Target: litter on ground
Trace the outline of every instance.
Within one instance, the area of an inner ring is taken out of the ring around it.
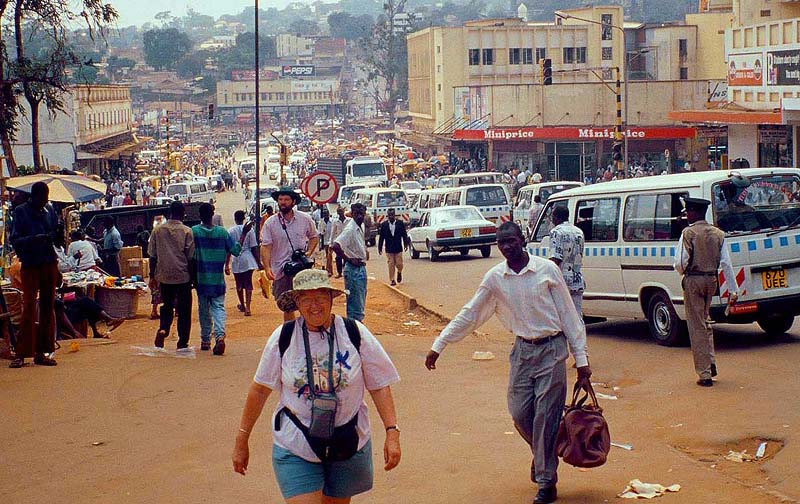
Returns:
[[[753,461],[754,459],[753,455],[748,454],[746,449],[740,452],[731,450],[724,458],[727,460],[739,463]]]
[[[134,351],[134,355],[142,355],[152,357],[169,357],[185,359],[196,359],[195,347],[191,347],[175,350],[171,350],[154,346],[150,347],[130,346]]]
[[[596,395],[598,399],[613,400],[618,400],[618,397],[614,395],[610,395],[597,392]]]
[[[630,481],[623,492],[618,495],[618,497],[628,499],[640,499],[638,498],[650,499],[661,496],[668,492],[678,492],[682,487],[678,484],[674,484],[670,486],[666,487],[660,484],[644,483],[637,479],[635,479]]]
[[[632,451],[633,450],[633,446],[629,444],[623,444],[619,443],[611,442],[611,446],[612,446],[623,449],[628,451]]]
[[[493,360],[495,357],[493,353],[488,351],[477,351],[473,353],[472,359],[478,361],[480,361]]]
[[[764,457],[766,452],[767,442],[761,442],[759,446],[756,451],[755,457],[756,459],[760,459]]]

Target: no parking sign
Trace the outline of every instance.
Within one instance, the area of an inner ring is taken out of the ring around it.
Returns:
[[[338,183],[333,175],[324,171],[317,171],[302,180],[300,187],[301,191],[315,204],[323,204],[328,203],[334,200],[338,194]]]

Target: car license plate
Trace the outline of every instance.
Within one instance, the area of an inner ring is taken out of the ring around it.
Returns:
[[[777,270],[763,271],[762,273],[762,282],[763,290],[769,290],[779,288],[786,288],[788,287],[785,268]]]
[[[493,217],[489,217],[488,219],[487,217],[487,220],[493,223],[497,223],[497,221],[498,219]]]
[[[473,236],[472,231],[472,229],[462,229],[460,232],[460,236],[463,238],[468,238]]]

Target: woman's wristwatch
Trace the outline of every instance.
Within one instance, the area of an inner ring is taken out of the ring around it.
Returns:
[[[399,426],[395,424],[396,425],[391,425],[386,427],[385,429],[387,433],[391,430],[394,430],[399,433],[401,432]]]

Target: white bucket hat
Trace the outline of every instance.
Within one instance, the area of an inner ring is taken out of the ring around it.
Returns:
[[[349,294],[348,291],[332,287],[326,271],[312,268],[301,271],[293,278],[293,289],[285,292],[279,296],[276,302],[279,308],[285,312],[289,312],[297,310],[295,300],[298,294],[303,292],[321,289],[325,289],[331,292],[334,298],[344,294]]]

